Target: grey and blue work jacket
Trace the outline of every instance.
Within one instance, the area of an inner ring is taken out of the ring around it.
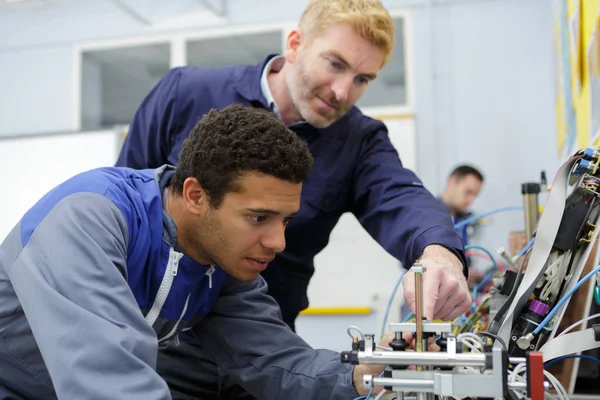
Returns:
[[[177,345],[179,333],[194,326],[194,336],[224,370],[256,397],[268,399],[332,398],[347,399],[357,396],[352,384],[352,366],[341,364],[338,353],[312,349],[283,323],[276,303],[267,293],[262,277],[248,283],[237,282],[217,266],[201,265],[178,250],[176,226],[164,209],[165,192],[175,168],[164,166],[154,170],[135,170],[127,168],[101,168],[77,175],[49,192],[28,211],[0,246],[0,399],[171,399],[167,385],[155,370],[159,346]]]

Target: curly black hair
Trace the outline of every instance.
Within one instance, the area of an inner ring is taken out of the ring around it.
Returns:
[[[254,172],[272,176],[289,182],[300,183],[307,179],[313,165],[313,159],[305,142],[301,139],[270,111],[239,105],[231,105],[221,109],[212,109],[199,120],[184,143],[179,156],[179,162],[171,182],[172,190],[181,195],[184,182],[188,177],[195,177],[209,196],[211,207],[219,207],[226,193],[238,190],[235,182],[243,173]]]

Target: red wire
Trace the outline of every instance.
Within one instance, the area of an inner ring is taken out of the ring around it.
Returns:
[[[483,258],[491,261],[489,255],[481,251],[475,251],[478,249],[471,249],[466,252],[467,257],[468,256],[472,256],[480,258]],[[508,268],[497,260],[495,260],[498,267],[502,272]]]

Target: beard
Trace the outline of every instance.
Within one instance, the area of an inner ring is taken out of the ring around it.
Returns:
[[[209,210],[202,217],[199,222],[195,225],[193,234],[189,236],[194,238],[193,248],[200,254],[209,259],[211,264],[215,264],[231,275],[232,268],[227,265],[221,254],[226,254],[231,251],[231,245],[225,237],[223,233],[222,228],[215,211]]]
[[[326,128],[341,118],[342,118],[351,107],[343,104],[338,101],[333,93],[320,93],[316,90],[315,86],[310,77],[305,71],[305,69],[301,62],[296,62],[294,68],[290,68],[285,75],[285,83],[292,103],[294,107],[305,121],[314,126],[321,129]],[[311,100],[316,100],[319,98],[336,107],[335,111],[330,109],[325,112],[315,109],[311,104]]]
[[[217,215],[216,211],[211,209],[204,214],[195,225],[193,234],[189,235],[195,239],[192,245],[197,254],[201,254],[203,259],[209,259],[211,264],[217,265],[230,276],[239,281],[244,282],[252,281],[258,277],[258,271],[254,272],[246,266],[244,266],[245,260],[242,255],[237,253],[231,241],[228,237]]]

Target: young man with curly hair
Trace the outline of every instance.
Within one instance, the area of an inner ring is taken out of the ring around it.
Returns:
[[[365,373],[379,373],[384,367],[346,365],[333,351],[313,350],[282,322],[276,302],[266,294],[266,284],[259,274],[285,246],[284,229],[299,209],[302,184],[314,163],[305,143],[268,111],[236,105],[208,112],[192,130],[183,146],[178,167],[165,165],[151,171],[112,167],[84,172],[64,182],[45,195],[25,214],[0,247],[0,399],[171,399],[171,394],[166,382],[156,371],[158,348],[177,347],[181,331],[194,327],[194,338],[211,354],[237,373],[247,391],[257,397],[273,399],[314,398],[317,393],[333,393],[329,398],[348,399],[358,395],[352,383]],[[202,367],[197,365],[194,372],[202,376]]]

